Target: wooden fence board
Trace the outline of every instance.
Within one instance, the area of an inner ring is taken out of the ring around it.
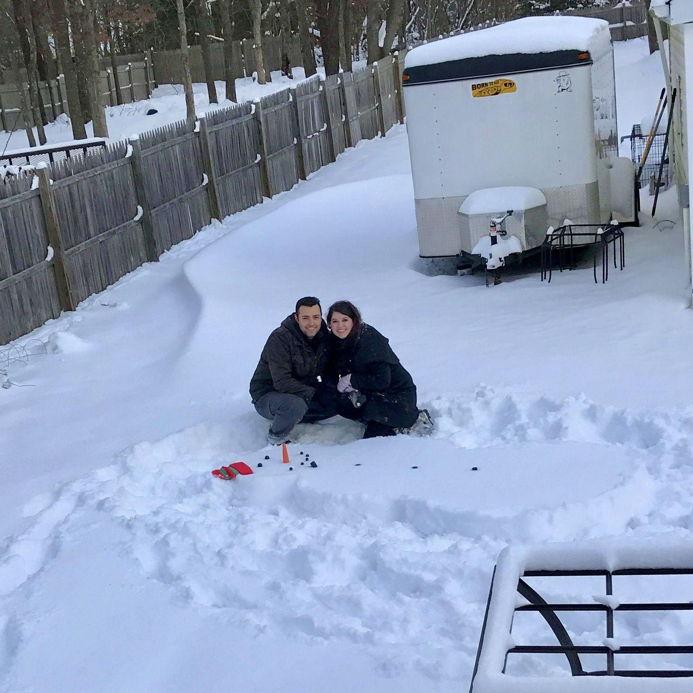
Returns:
[[[68,177],[62,178],[63,173],[73,170],[65,161],[55,165],[54,173],[58,178],[52,188],[65,259],[65,265],[72,299],[75,305],[91,294],[102,290],[147,260],[141,225],[132,221],[138,214],[138,206],[131,166],[128,157],[100,163],[101,154],[87,156],[80,165],[93,166]],[[125,146],[121,144],[120,153],[124,154]]]
[[[261,98],[261,102],[264,125],[264,144],[267,160],[268,181],[271,195],[291,189],[298,181],[299,177],[296,156],[297,135],[294,124],[294,117],[288,89]]]
[[[38,190],[33,189],[4,200],[0,210],[0,344],[6,343],[36,328],[49,319],[57,317],[62,312],[51,265],[46,261],[48,241],[45,229]]]
[[[354,82],[354,75],[351,73],[343,73],[341,76],[345,110],[347,131],[347,146],[354,147],[362,138],[361,121],[356,96],[356,88]]]
[[[394,77],[394,61],[390,55],[377,62],[375,69],[375,77],[378,81],[379,93],[379,106],[381,113],[381,117],[383,128],[383,136],[398,121],[396,101],[396,95]]]
[[[365,139],[371,139],[379,135],[378,115],[377,111],[378,107],[373,79],[372,69],[368,66],[367,68],[353,72],[353,77],[355,96],[361,129],[361,136]]]
[[[326,77],[323,87],[326,93],[328,117],[330,122],[333,150],[335,158],[345,150],[347,146],[345,126],[346,124],[346,116],[345,107],[343,101],[343,91],[341,85],[341,75],[331,75]]]
[[[223,217],[262,202],[262,191],[258,157],[260,153],[260,146],[256,120],[252,117],[252,106],[249,102],[234,107],[213,112],[207,115],[211,154],[213,159],[219,197],[220,210]]]
[[[305,169],[306,176],[332,161],[332,153],[330,139],[330,134],[327,123],[327,114],[324,107],[325,102],[319,77],[317,75],[297,84],[293,96],[297,102],[299,135]]]
[[[141,137],[143,174],[147,196],[150,204],[154,236],[157,250],[160,254],[179,241],[189,238],[197,231],[210,223],[212,217],[204,179],[204,170],[199,140],[191,122],[179,121]]]

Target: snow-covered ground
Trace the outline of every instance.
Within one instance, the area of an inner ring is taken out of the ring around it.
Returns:
[[[362,143],[289,192],[212,226],[68,313],[0,351],[11,386],[0,391],[0,473],[0,690],[12,693],[82,691],[116,692],[235,691],[264,693],[458,691],[468,688],[495,558],[506,544],[667,536],[690,540],[693,523],[693,373],[688,358],[693,337],[693,314],[687,308],[687,277],[674,191],[664,194],[656,219],[626,233],[626,270],[612,272],[606,285],[593,284],[591,266],[555,275],[551,284],[541,283],[536,267],[512,273],[502,285],[486,289],[483,278],[438,274],[439,266],[419,260],[405,129],[398,125],[386,138]],[[341,297],[353,300],[390,342],[418,384],[420,399],[437,420],[433,437],[360,440],[360,426],[338,419],[298,429],[291,472],[265,446],[266,423],[253,411],[246,389],[266,336],[292,309],[297,296],[318,294],[325,307]],[[621,133],[654,110],[661,82],[657,55],[646,57],[647,43],[640,40],[617,46]],[[622,623],[628,636],[689,644],[693,628],[682,616]],[[209,470],[237,459],[264,463],[254,476],[222,483]],[[600,645],[604,632],[585,616],[569,627],[575,636]],[[539,669],[520,662],[519,674],[556,672],[561,662]],[[319,464],[316,470],[299,465],[304,452]]]

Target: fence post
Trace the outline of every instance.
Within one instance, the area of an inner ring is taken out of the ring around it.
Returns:
[[[145,50],[144,57],[144,73],[145,85],[146,97],[148,100],[151,96],[150,71],[149,52]]]
[[[381,137],[384,137],[386,133],[385,127],[383,107],[383,102],[380,84],[379,71],[379,66],[378,62],[374,62],[372,68],[372,76],[374,87],[374,92],[376,104],[376,110],[378,121],[379,133]]]
[[[132,67],[132,63],[128,62],[128,75],[130,87],[130,91],[131,101],[133,103],[136,101],[135,88],[134,84]]]
[[[333,163],[336,159],[336,153],[333,136],[333,130],[330,116],[326,85],[325,81],[320,77],[320,89],[321,95],[320,99],[321,101],[326,129],[328,136],[330,155],[330,159]]]
[[[211,216],[220,221],[223,217],[221,211],[214,163],[206,114],[202,114],[199,118],[199,133],[203,167],[208,179],[208,184],[207,189],[210,207]]]
[[[259,147],[260,151],[259,153],[261,158],[259,164],[261,183],[264,196],[271,198],[272,194],[270,186],[269,175],[268,158],[266,144],[266,135],[262,110],[262,104],[260,98],[253,102],[254,108],[254,117],[258,125]]]
[[[151,68],[151,74],[152,84],[155,89],[158,85],[156,77],[156,71],[154,59],[154,50],[151,46],[147,53],[149,57],[149,61]]]
[[[156,261],[158,257],[150,204],[145,183],[145,177],[143,167],[143,161],[141,143],[138,136],[136,135],[129,138],[129,143],[132,148],[131,165],[135,190],[135,194],[142,211],[142,217],[141,221],[145,245],[146,253],[148,261]]]
[[[352,123],[358,121],[358,113],[355,107],[353,79],[353,73],[341,73],[341,86],[346,119],[346,125],[345,129],[347,142],[346,143],[348,147],[354,147],[360,139],[360,127],[359,125],[358,134],[354,132],[354,127]],[[351,94],[348,93],[351,88]]]
[[[394,85],[396,97],[396,104],[398,120],[402,125],[404,122],[404,111],[403,88],[401,80],[400,59],[399,52],[395,52],[393,55],[393,69]]]
[[[7,125],[4,107],[2,101],[2,94],[0,91],[0,122],[4,131],[9,131],[9,129]]]
[[[66,94],[61,86],[61,77],[64,81],[64,75],[61,74],[57,76],[56,82],[62,113],[69,115],[69,108],[67,103]]]
[[[303,180],[307,179],[305,161],[303,151],[303,139],[301,131],[298,98],[295,87],[291,87],[289,92],[294,123],[294,130],[296,134],[296,153],[298,173],[299,179]]]
[[[107,85],[109,93],[109,102],[110,106],[118,105],[114,102],[113,79],[111,69],[106,69],[107,81]]]
[[[40,164],[35,168],[35,173],[38,177],[40,198],[48,239],[53,252],[53,257],[52,261],[59,300],[62,310],[74,310],[75,306],[70,292],[69,281],[65,266],[63,246],[55,203],[51,186],[51,180],[49,174],[49,167],[45,164]]]

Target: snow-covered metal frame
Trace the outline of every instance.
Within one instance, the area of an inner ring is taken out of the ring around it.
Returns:
[[[493,576],[469,693],[555,693],[560,687],[561,693],[682,693],[692,689],[693,669],[619,669],[615,663],[615,655],[644,654],[693,654],[693,643],[674,645],[621,645],[614,631],[614,613],[630,611],[692,611],[693,602],[621,603],[613,595],[613,577],[618,576],[693,575],[693,547],[690,542],[653,540],[623,544],[601,542],[588,545],[560,544],[538,547],[507,548],[500,555]],[[595,595],[590,603],[549,603],[523,578],[540,577],[574,578],[580,576],[604,577],[604,595]],[[507,658],[513,654],[562,654],[567,657],[572,677],[516,676],[506,674]],[[579,611],[604,612],[606,617],[605,637],[600,645],[574,645],[558,614]],[[546,621],[556,637],[557,645],[516,645],[511,634],[515,613],[523,611],[538,612]],[[604,670],[586,671],[580,659],[580,654],[605,655],[606,665]]]
[[[608,280],[609,266],[609,247],[613,245],[613,268],[623,270],[625,263],[625,239],[623,230],[618,222],[613,222],[604,226],[592,224],[566,224],[557,229],[549,228],[541,248],[541,281],[551,281],[555,263],[560,271],[573,268],[573,250],[592,246],[593,250],[593,272],[594,282],[598,284],[597,271],[597,256],[600,255],[601,265],[601,280],[603,284]]]

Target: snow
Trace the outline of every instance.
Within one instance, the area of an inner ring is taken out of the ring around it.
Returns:
[[[523,186],[509,186],[503,187],[487,188],[473,192],[465,199],[458,212],[469,215],[495,213],[510,210],[516,211],[525,210],[546,204],[546,199],[542,191],[536,188]]]
[[[609,50],[610,34],[607,21],[581,17],[555,16],[526,17],[482,30],[462,34],[419,46],[406,53],[405,68],[409,68],[489,55],[503,55],[519,53],[540,53],[567,50],[589,51],[595,60]]]
[[[542,564],[552,544],[583,545],[591,556],[619,565],[618,546],[626,538],[654,561],[681,559],[670,547],[691,540],[693,496],[693,375],[689,355],[693,337],[684,249],[674,189],[661,195],[657,218],[626,232],[626,269],[595,286],[589,257],[574,271],[554,274],[552,284],[540,283],[536,264],[509,272],[501,285],[486,289],[483,276],[456,277],[444,264],[419,260],[406,132],[400,125],[382,139],[361,143],[290,191],[209,227],[60,317],[0,351],[0,472],[0,691],[190,692],[195,691],[386,693],[463,691],[469,686],[494,563],[504,546],[540,545]],[[296,429],[291,473],[264,441],[268,424],[254,412],[246,390],[263,343],[301,295],[320,295],[324,307],[345,296],[362,308],[364,319],[384,333],[417,383],[420,402],[436,419],[433,436],[360,440],[361,426],[338,419]],[[629,100],[621,114],[640,116],[655,108],[662,77],[647,71],[646,41],[616,46],[619,85]],[[690,622],[674,617],[622,624],[614,636],[622,643],[641,632],[667,643],[690,643]],[[557,665],[520,662],[510,681],[536,693],[556,690]],[[210,469],[240,459],[264,466],[254,475],[227,483],[213,478]],[[160,95],[159,123],[180,116],[183,96]],[[150,120],[112,114],[113,131],[129,135]],[[580,630],[583,639],[600,644],[605,630],[597,627]],[[301,451],[309,453],[319,468],[300,467]],[[590,690],[608,690],[601,679]],[[614,599],[633,599],[615,589]],[[584,600],[599,591],[591,584]]]

